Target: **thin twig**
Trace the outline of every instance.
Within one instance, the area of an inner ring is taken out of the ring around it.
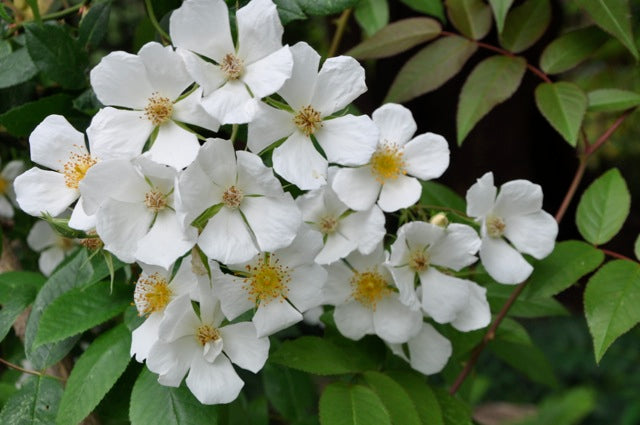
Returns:
[[[161,36],[165,40],[170,43],[171,39],[170,37],[164,30],[160,25],[156,17],[150,0],[145,0],[145,2],[150,21],[156,30]]]
[[[441,34],[443,36],[456,36],[463,37],[472,42],[476,44],[478,47],[493,51],[502,55],[512,57],[518,57],[514,53],[496,46],[466,37],[460,34],[455,33],[447,31],[442,31]],[[526,63],[527,69],[534,74],[544,81],[548,83],[552,82],[548,75],[538,68],[527,62]]]
[[[592,145],[588,146],[585,150],[585,155],[590,156],[601,147],[618,128],[622,123],[636,108],[632,108],[623,112],[623,113]]]
[[[586,170],[587,160],[587,156],[580,156],[580,162],[570,186],[566,193],[561,205],[558,210],[555,216],[556,221],[560,223],[568,207],[574,196]]]
[[[25,369],[19,366],[1,358],[0,359],[0,363],[1,363],[12,369],[14,369],[24,373],[42,377],[48,377],[63,381],[63,379],[59,377],[51,375],[44,374],[37,371],[36,371]]]
[[[349,18],[352,11],[352,9],[350,8],[343,11],[337,21],[337,26],[327,57],[333,57],[337,52],[339,45],[341,41]]]
[[[60,11],[47,14],[41,16],[41,21],[54,20],[75,12],[81,9],[85,4],[88,0],[85,0],[68,8]],[[23,21],[13,24],[12,28],[12,32],[16,31],[27,23],[31,22],[33,21]]]
[[[619,259],[626,260],[634,262],[638,262],[637,261],[624,255],[618,253],[607,249],[601,248],[599,248],[603,253],[611,257],[617,258]]]

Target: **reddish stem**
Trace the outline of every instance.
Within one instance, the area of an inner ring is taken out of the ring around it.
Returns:
[[[603,253],[611,257],[630,261],[635,262],[637,261],[633,259],[626,256],[613,251],[607,249],[599,248]]]

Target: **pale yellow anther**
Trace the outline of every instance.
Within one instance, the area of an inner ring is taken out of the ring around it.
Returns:
[[[401,175],[406,175],[405,164],[403,158],[403,153],[397,145],[385,143],[386,144],[379,145],[377,149],[371,157],[371,166],[372,172],[378,182],[383,183],[389,180],[395,180]]]
[[[167,206],[167,196],[160,191],[156,188],[155,188],[145,194],[145,198],[144,202],[146,207],[156,213],[166,208]]]
[[[334,233],[337,229],[338,225],[338,219],[333,216],[324,216],[318,221],[317,225],[319,229],[322,234],[327,235]]]
[[[244,195],[242,191],[235,186],[231,186],[222,194],[222,200],[225,205],[230,208],[238,208],[242,202]]]
[[[364,306],[375,310],[377,303],[392,292],[392,291],[384,277],[376,270],[372,271],[360,272],[354,274],[351,280],[352,292],[353,298]]]
[[[288,294],[289,289],[288,284],[291,280],[288,267],[281,265],[278,260],[272,257],[267,259],[260,258],[257,264],[253,266],[246,266],[247,272],[249,276],[244,279],[244,284],[242,288],[247,292],[251,301],[255,303],[267,303],[275,299],[282,301]]]
[[[65,183],[68,188],[77,189],[81,180],[83,179],[88,171],[98,160],[87,153],[85,154],[71,153],[68,161],[64,164],[62,172],[65,177]]]
[[[197,329],[196,336],[197,341],[203,346],[209,342],[216,341],[220,339],[220,335],[219,330],[209,325],[204,324]]]
[[[153,93],[152,97],[148,98],[148,103],[145,109],[145,117],[156,126],[162,125],[170,119],[173,113],[173,104],[169,98],[160,96],[158,93]]]
[[[430,258],[427,252],[422,250],[413,250],[409,256],[409,260],[408,264],[411,269],[417,272],[420,272],[425,270],[429,267],[430,263]]]
[[[141,276],[138,280],[134,292],[134,301],[139,315],[143,315],[164,310],[171,299],[172,295],[172,291],[166,279],[157,273],[153,273],[145,278]]]
[[[244,65],[243,61],[234,54],[229,53],[225,55],[220,64],[220,68],[225,75],[228,80],[235,80],[239,79],[242,75],[244,71]]]
[[[505,223],[501,217],[491,215],[486,218],[486,225],[487,233],[490,237],[495,238],[499,238],[503,236],[506,227]]]
[[[293,121],[297,128],[304,134],[308,136],[314,133],[322,126],[322,118],[319,112],[312,107],[313,106],[308,105],[299,110],[294,117]]]

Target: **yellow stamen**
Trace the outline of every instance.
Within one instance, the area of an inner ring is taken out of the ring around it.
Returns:
[[[321,233],[328,235],[334,233],[337,229],[339,221],[335,217],[331,216],[325,216],[320,219],[317,225]]]
[[[156,91],[148,100],[148,103],[145,109],[145,115],[148,120],[152,122],[155,127],[163,124],[170,119],[173,113],[173,104],[169,98],[160,96]]]
[[[321,127],[322,127],[322,119],[320,113],[311,106],[309,105],[302,108],[294,117],[293,121],[299,130],[307,136],[311,135]]]
[[[157,273],[153,273],[145,278],[141,276],[138,280],[134,292],[134,301],[139,315],[143,315],[164,310],[172,297],[173,293],[166,279]]]
[[[500,238],[504,233],[506,225],[502,218],[497,216],[491,215],[487,217],[486,222],[487,233],[490,237],[495,238]]]
[[[219,331],[215,328],[209,325],[201,325],[197,330],[196,334],[196,338],[202,347],[207,343],[212,341],[216,341],[220,339],[220,335]]]
[[[238,208],[242,201],[244,197],[243,193],[240,189],[235,186],[231,186],[223,193],[222,200],[225,205],[230,208]]]
[[[64,174],[66,186],[72,189],[77,189],[80,181],[84,178],[89,169],[97,162],[97,159],[92,157],[89,153],[83,154],[71,153],[68,161],[64,164],[62,173]]]
[[[145,194],[145,198],[144,202],[146,207],[156,213],[166,208],[167,206],[167,196],[160,191],[156,188],[155,188]]]
[[[429,267],[430,263],[430,258],[427,252],[422,250],[415,250],[410,253],[409,260],[408,264],[411,269],[417,272],[420,272],[425,270]]]
[[[244,64],[242,60],[233,54],[230,53],[225,55],[220,65],[221,70],[226,76],[228,80],[235,80],[239,79],[242,75],[244,70]]]
[[[372,156],[371,161],[372,172],[378,182],[383,183],[388,180],[395,180],[401,175],[406,175],[405,164],[403,160],[403,153],[399,147],[395,144],[385,144],[379,145],[379,146]]]
[[[291,280],[288,267],[280,265],[278,259],[272,261],[273,257],[266,259],[260,258],[255,266],[246,266],[249,277],[245,278],[243,288],[249,295],[249,299],[255,303],[267,303],[275,299],[279,299],[281,303],[288,294],[289,289],[287,284]]]
[[[359,272],[355,273],[351,280],[352,292],[353,298],[364,306],[375,310],[378,302],[386,296],[390,294],[392,291],[384,277],[376,270],[375,271]]]

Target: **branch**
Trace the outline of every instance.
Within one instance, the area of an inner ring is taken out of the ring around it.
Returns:
[[[352,9],[350,8],[343,11],[337,21],[337,28],[332,41],[327,57],[331,57],[335,56],[342,38],[349,18],[352,11]]]
[[[50,375],[44,374],[37,371],[36,371],[25,369],[19,366],[1,358],[0,359],[0,363],[1,363],[12,369],[18,370],[19,371],[23,373],[29,374],[41,377],[47,377],[55,379],[62,381],[64,381],[61,377]]]

